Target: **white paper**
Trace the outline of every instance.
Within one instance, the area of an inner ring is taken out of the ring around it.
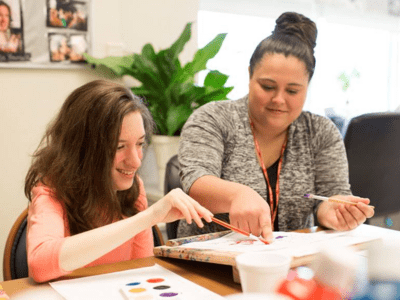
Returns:
[[[51,287],[68,300],[86,300],[91,299],[102,300],[135,299],[171,299],[204,300],[204,299],[217,300],[222,300],[224,298],[156,264],[155,266],[93,276],[54,282],[50,282]],[[162,282],[152,283],[147,282],[147,279],[159,278],[163,280]],[[161,297],[160,293],[173,293],[174,297]],[[158,290],[153,287],[168,286],[171,288],[161,289]],[[132,293],[129,292],[129,287],[136,290]],[[131,294],[132,299],[125,296]],[[136,285],[128,286],[129,283]]]
[[[354,235],[351,231],[344,232],[328,231],[320,231],[313,233],[283,232],[273,232],[274,238],[274,242],[268,245],[261,242],[234,232],[231,233],[219,238],[210,240],[190,243],[178,246],[184,248],[205,249],[219,251],[244,252],[274,251],[278,249],[280,253],[285,253],[294,257],[299,257],[316,253],[328,243],[334,243],[336,247],[353,245],[373,239],[372,237],[358,236]]]

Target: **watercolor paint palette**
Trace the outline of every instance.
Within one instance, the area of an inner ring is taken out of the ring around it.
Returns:
[[[135,281],[130,282],[126,284],[121,288],[121,292],[127,300],[154,300],[158,299],[169,300],[169,299],[174,300],[182,299],[182,293],[175,283],[171,281],[164,277],[153,277],[146,279],[142,279]]]
[[[87,277],[51,282],[50,285],[63,297],[68,300],[94,299],[99,300],[105,299],[110,300],[126,299],[143,300],[202,300],[206,299],[213,300],[222,300],[224,298],[156,264],[152,267],[148,267]]]

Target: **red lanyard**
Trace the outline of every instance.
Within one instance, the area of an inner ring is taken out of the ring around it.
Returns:
[[[277,174],[276,187],[275,191],[276,195],[276,205],[275,207],[274,202],[272,190],[269,180],[268,174],[262,158],[262,155],[260,150],[259,145],[254,132],[254,125],[252,121],[250,119],[250,123],[257,154],[258,155],[259,163],[262,169],[265,178],[267,182],[269,197],[270,206],[271,214],[271,226],[273,231],[274,229],[274,223],[276,216],[278,207],[280,191],[279,185],[279,181],[280,173],[282,165],[283,158],[283,154],[285,150],[287,142],[287,136],[282,146],[281,152],[278,165]]]

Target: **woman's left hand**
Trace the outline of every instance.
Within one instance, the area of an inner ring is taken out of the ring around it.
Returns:
[[[364,223],[367,218],[371,218],[374,214],[374,209],[367,204],[371,203],[369,199],[352,196],[335,195],[330,198],[335,198],[348,201],[355,202],[357,203],[357,205],[353,205],[331,202],[325,201],[321,203],[318,209],[317,213],[317,217],[320,224],[325,227],[340,231],[351,230]]]

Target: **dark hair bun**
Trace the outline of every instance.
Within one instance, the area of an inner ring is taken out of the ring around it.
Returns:
[[[276,25],[272,35],[293,35],[295,36],[304,42],[313,50],[316,45],[317,29],[315,23],[308,18],[303,15],[293,12],[286,12],[281,15],[276,21]]]

